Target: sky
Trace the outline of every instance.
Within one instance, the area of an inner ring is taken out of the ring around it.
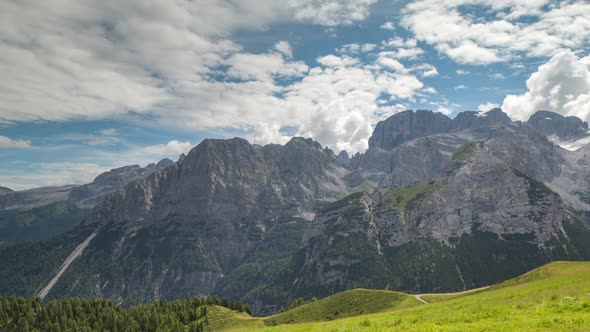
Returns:
[[[144,165],[168,157],[174,160],[206,138],[244,137],[254,144],[284,143],[294,136],[311,137],[335,151],[364,152],[375,123],[406,109],[428,109],[453,116],[462,111],[485,111],[499,106],[514,120],[525,120],[540,108],[590,120],[590,0],[419,0],[415,1],[377,0],[101,0],[3,0],[0,4],[0,185],[19,190],[41,186],[88,183],[101,172],[128,164]]]

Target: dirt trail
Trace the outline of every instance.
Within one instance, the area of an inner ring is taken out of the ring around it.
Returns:
[[[57,273],[48,284],[37,293],[36,296],[42,299],[44,299],[63,274],[66,271],[73,261],[81,255],[86,247],[88,246],[90,242],[96,235],[98,231],[96,231],[89,236],[79,245],[75,248],[71,254],[65,259]]]
[[[490,287],[491,286],[484,286],[486,287],[482,287],[465,291],[453,293],[435,293],[419,294],[415,294],[414,296],[416,300],[426,304],[430,303],[421,298],[424,296],[435,295],[450,296],[464,294],[466,295],[470,293],[474,293],[475,292],[484,290]]]
[[[427,302],[421,298],[421,295],[415,295],[415,299],[425,304],[428,304],[428,302]]]

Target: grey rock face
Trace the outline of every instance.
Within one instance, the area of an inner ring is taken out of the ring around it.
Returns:
[[[92,183],[79,186],[73,189],[70,194],[69,200],[74,203],[79,207],[84,208],[91,208],[103,201],[106,196],[111,193],[121,189],[126,185],[133,181],[143,178],[152,173],[157,169],[165,168],[175,163],[169,159],[164,159],[156,164],[150,164],[143,168],[138,165],[133,165],[117,168],[101,174],[96,177]]]
[[[158,169],[165,168],[174,164],[174,161],[170,160],[172,159],[165,158],[161,160],[156,164],[156,169]]]
[[[13,191],[7,188],[3,189],[0,188],[0,209],[24,211],[43,206],[59,202],[68,202],[68,204],[74,204],[79,208],[91,208],[103,201],[106,196],[122,188],[131,182],[145,177],[158,169],[165,168],[175,163],[168,159],[164,159],[156,164],[151,164],[143,168],[137,165],[125,166],[103,173],[97,176],[92,183],[83,185],[73,185],[45,187],[19,191]]]
[[[372,135],[369,140],[369,148],[380,148],[386,150],[391,150],[407,141],[417,138],[439,133],[449,132],[451,128],[451,119],[440,113],[424,110],[419,110],[415,112],[410,110],[398,113],[385,120],[378,123]]]
[[[422,291],[460,289],[478,286],[488,282],[480,277],[486,271],[495,271],[514,264],[512,271],[503,271],[504,279],[521,271],[519,265],[545,261],[551,257],[578,257],[575,250],[568,253],[557,253],[554,246],[572,246],[563,230],[570,218],[560,197],[542,184],[513,169],[509,165],[471,143],[461,148],[448,168],[449,176],[434,179],[403,188],[389,187],[350,197],[333,204],[317,215],[312,227],[306,232],[304,244],[294,270],[299,271],[293,283],[301,296],[311,291],[328,290],[332,292],[355,287],[375,287]]]
[[[343,150],[338,154],[337,158],[341,165],[348,165],[350,161],[350,158],[348,153],[346,150]]]
[[[9,193],[9,192],[13,192],[13,190],[9,188],[0,186],[0,194]]]
[[[555,135],[558,139],[569,141],[575,140],[589,136],[588,129],[588,125],[589,124],[574,116],[565,117],[560,114],[548,111],[538,111],[529,118],[528,123],[536,128],[545,136],[551,136]]]
[[[221,278],[236,268],[248,252],[263,240],[277,225],[293,219],[312,219],[314,210],[321,200],[333,200],[348,193],[343,177],[346,173],[332,152],[311,139],[294,138],[284,146],[277,145],[255,146],[240,138],[225,140],[205,140],[174,165],[155,171],[144,179],[132,182],[121,191],[114,193],[96,208],[86,223],[87,227],[102,227],[96,239],[111,234],[101,248],[81,257],[80,270],[71,273],[85,275],[92,264],[85,266],[84,262],[111,260],[134,271],[149,260],[161,262],[151,275],[145,272],[125,274],[114,279],[107,274],[101,274],[96,281],[101,294],[116,296],[130,294],[137,289],[135,279],[139,279],[148,299],[210,294]],[[167,242],[165,251],[172,261],[162,260],[157,250],[149,257],[133,255],[140,242],[156,248]],[[193,263],[189,267],[175,264],[181,256]],[[83,288],[66,291],[73,296],[88,291]],[[193,257],[185,257],[185,253],[199,253]]]
[[[462,130],[470,128],[474,128],[490,126],[495,126],[510,122],[511,120],[506,113],[504,113],[500,108],[496,108],[491,110],[484,114],[481,114],[477,112],[462,112],[457,115],[452,121],[452,125],[453,130]]]
[[[492,132],[490,136],[483,143],[484,149],[500,159],[505,161],[512,167],[539,181],[548,182],[559,176],[563,159],[558,151],[556,146],[534,128],[526,123],[511,123],[503,126]]]

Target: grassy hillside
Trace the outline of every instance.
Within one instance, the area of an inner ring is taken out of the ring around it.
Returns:
[[[308,303],[288,311],[273,316],[265,320],[265,325],[272,325],[285,324],[331,320],[379,312],[386,310],[391,310],[397,308],[407,308],[415,306],[419,304],[414,297],[403,293],[377,290],[357,289],[335,294],[326,298]]]
[[[485,289],[447,295],[439,294],[421,295],[428,304],[421,304],[412,296],[392,292],[366,291],[360,290],[338,294],[331,297],[298,307],[291,311],[266,318],[251,318],[243,317],[241,322],[229,319],[225,320],[235,323],[211,325],[216,330],[307,331],[500,331],[590,331],[590,262],[555,262],[534,270],[522,276]],[[330,319],[325,315],[336,308],[348,308],[352,308],[346,315],[360,314],[364,307],[363,315],[354,317],[321,322],[308,322],[313,320]],[[384,304],[383,296],[388,293],[395,294],[400,301],[393,301],[389,307],[381,307],[386,311],[368,315],[364,314],[370,312],[376,303]],[[281,324],[290,321],[296,324]],[[358,302],[353,298],[359,295]],[[267,326],[274,323],[282,325]],[[334,300],[340,297],[341,301]]]

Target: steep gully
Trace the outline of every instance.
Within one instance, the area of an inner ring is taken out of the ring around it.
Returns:
[[[96,235],[98,231],[95,231],[73,250],[73,251],[65,260],[59,269],[57,273],[46,286],[41,289],[35,296],[40,297],[38,298],[44,299],[63,274],[73,262],[77,258],[82,254],[85,249]]]

